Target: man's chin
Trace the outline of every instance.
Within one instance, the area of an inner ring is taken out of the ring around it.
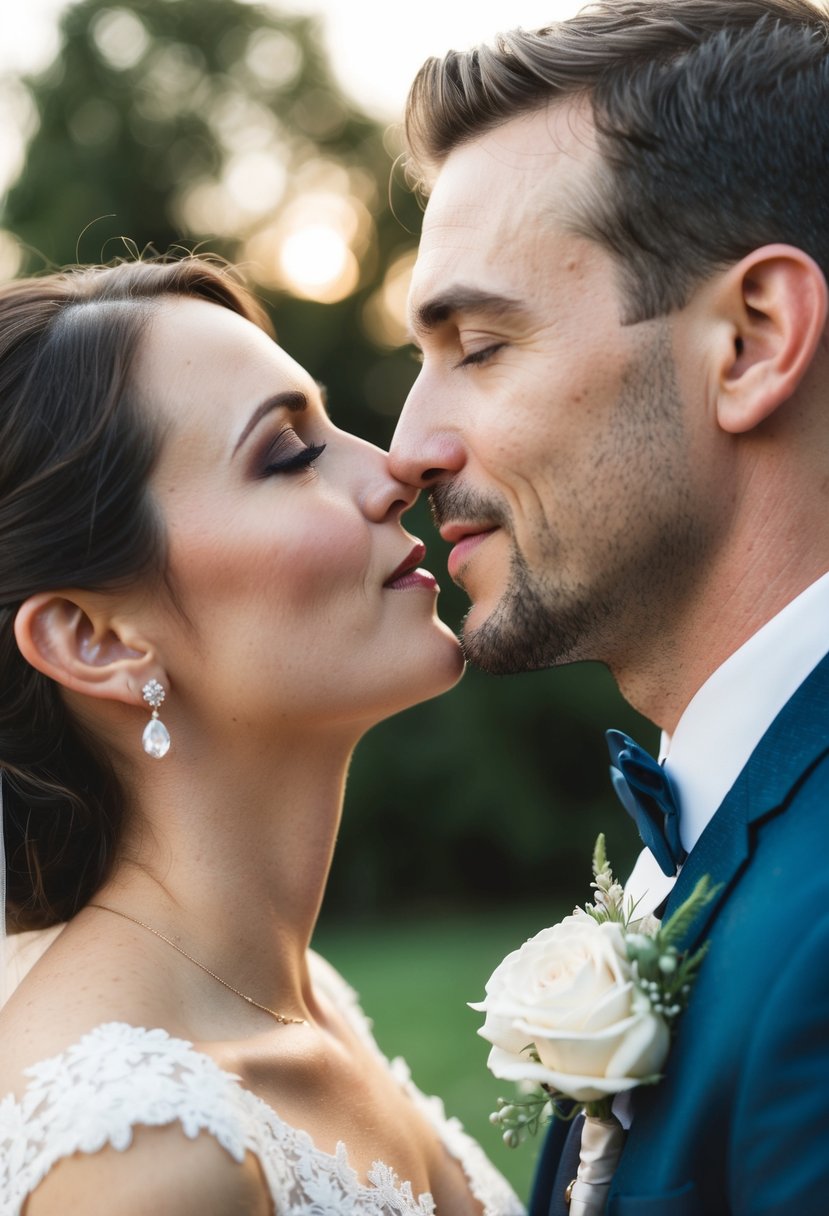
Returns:
[[[552,612],[527,581],[520,588],[513,590],[494,606],[489,607],[483,603],[473,603],[463,623],[460,638],[465,657],[474,667],[493,675],[508,675],[543,670],[589,657],[600,657],[585,652],[582,615],[573,620]]]
[[[474,605],[463,622],[460,639],[466,661],[478,669],[492,675],[510,675],[534,670],[547,665],[534,663],[528,654],[524,640],[513,635],[497,622],[497,618],[483,614],[479,618]]]
[[[487,631],[497,614],[499,605],[480,599],[474,600],[470,595],[471,603],[462,622],[462,641],[465,645],[468,637],[481,631]],[[461,588],[469,595],[468,587]]]

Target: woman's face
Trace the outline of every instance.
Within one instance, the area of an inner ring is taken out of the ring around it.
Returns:
[[[185,616],[161,607],[154,622],[154,638],[171,684],[168,707],[177,701],[192,713],[266,736],[281,725],[368,723],[449,688],[463,671],[460,650],[453,633],[435,616],[436,585],[429,574],[405,574],[421,564],[423,551],[401,526],[400,517],[416,493],[390,477],[385,453],[331,424],[314,380],[261,330],[228,310],[203,300],[170,298],[153,316],[136,374],[144,406],[161,419],[163,440],[151,487],[164,517],[168,541],[170,578]]]

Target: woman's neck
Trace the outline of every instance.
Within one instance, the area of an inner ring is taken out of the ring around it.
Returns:
[[[124,860],[95,899],[176,938],[180,945],[242,991],[279,1010],[305,1017],[311,997],[306,967],[306,952],[318,915],[341,814],[344,783],[353,743],[295,739],[289,743],[237,747],[234,754],[181,749],[148,770],[140,788],[138,813],[124,849]]]

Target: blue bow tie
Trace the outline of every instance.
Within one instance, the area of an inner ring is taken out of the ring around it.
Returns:
[[[608,730],[606,735],[611,761],[610,773],[616,794],[627,812],[634,819],[642,840],[666,875],[674,876],[687,855],[680,838],[679,827],[679,810],[668,776],[663,768],[643,749],[625,734],[615,730]]]

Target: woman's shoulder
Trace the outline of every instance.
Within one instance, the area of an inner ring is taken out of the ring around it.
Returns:
[[[161,1010],[143,997],[150,988],[149,982],[140,983],[141,971],[130,957],[127,961],[100,947],[96,940],[82,940],[79,947],[72,938],[72,925],[7,939],[6,948],[7,999],[0,1012],[0,1098],[9,1092],[20,1093],[31,1081],[27,1070],[66,1053],[77,1052],[79,1064],[85,1057],[85,1044],[93,1042],[97,1051],[119,1050],[121,1045],[106,1035],[86,1037],[93,1028],[112,1023],[131,1023],[133,1027],[169,1025]]]
[[[4,955],[0,962],[4,984],[4,994],[15,990],[34,966],[53,944],[65,927],[65,923],[59,923],[49,928],[22,932],[5,937],[0,934],[0,948]]]
[[[54,1053],[20,1068],[10,1091],[0,1101],[0,1145],[19,1136],[32,1142],[48,1130],[50,1143],[55,1144],[54,1128],[62,1128],[75,1151],[94,1152],[109,1143],[116,1149],[127,1147],[136,1124],[164,1125],[184,1113],[185,1132],[192,1137],[208,1127],[232,1157],[242,1160],[246,1146],[244,1136],[245,1111],[236,1077],[220,1068],[213,1058],[160,1028],[148,1029],[120,1022],[105,1022],[85,1032]]]
[[[258,1212],[259,1195],[278,1194],[285,1163],[312,1152],[308,1144],[242,1084],[232,1064],[225,1068],[183,1034],[113,1016],[95,1025],[94,1015],[101,1012],[100,1000],[64,999],[60,1011],[62,961],[56,954],[16,992],[0,1016],[0,1213],[17,1213],[28,1196],[27,1216],[75,1209],[62,1197],[78,1193],[77,1210],[96,1212],[82,1197],[107,1194],[99,1180],[111,1173],[118,1194],[129,1194],[137,1212]],[[370,1039],[369,1025],[359,1010],[356,994],[334,968],[314,952],[308,960],[313,984],[358,1032]],[[267,1161],[268,1186],[263,1188],[262,1168]],[[245,1195],[252,1186],[256,1203]],[[190,1190],[196,1178],[200,1189]]]
[[[113,1209],[113,1195],[118,1195],[118,1216],[142,1216],[151,1211],[157,1216],[225,1216],[229,1212],[244,1212],[254,1216],[266,1216],[274,1210],[256,1158],[249,1152],[240,1163],[227,1155],[217,1141],[204,1133],[189,1139],[181,1122],[160,1127],[136,1127],[127,1153],[107,1145],[93,1155],[77,1154],[60,1158],[39,1182],[30,1183],[28,1199],[22,1192],[17,1201],[12,1184],[8,1208],[0,1177],[0,1212],[17,1213],[25,1200],[26,1216],[63,1216],[67,1212],[83,1211],[86,1216],[109,1216]]]
[[[58,1174],[63,1181],[55,1194],[76,1188],[78,1195],[99,1193],[99,1176],[88,1163],[94,1157],[96,1167],[118,1173],[118,1193],[143,1196],[135,1211],[151,1210],[145,1187],[158,1187],[167,1178],[173,1195],[177,1177],[186,1188],[199,1175],[198,1160],[203,1158],[216,1193],[248,1185],[247,1159],[255,1157],[256,1128],[235,1078],[187,1042],[159,1029],[146,1029],[112,1021],[89,1030],[55,1054],[23,1067],[14,1089],[0,1103],[0,1212],[17,1212],[23,1199],[37,1190],[37,1206],[26,1208],[30,1213],[58,1211],[48,1205]],[[137,1191],[130,1190],[132,1177],[152,1161],[152,1177]],[[199,1209],[165,1204],[158,1211],[232,1210],[207,1206]],[[181,1154],[182,1135],[193,1143],[195,1153]]]

